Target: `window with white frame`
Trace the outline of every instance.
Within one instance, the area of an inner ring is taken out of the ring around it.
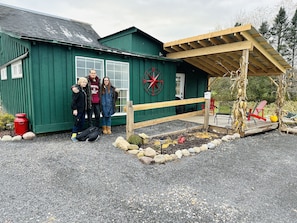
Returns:
[[[76,71],[76,78],[82,77],[86,77],[88,74],[90,69],[95,69],[98,77],[102,80],[104,76],[108,76],[112,84],[119,92],[118,99],[116,103],[116,110],[117,114],[124,113],[124,109],[129,99],[129,63],[125,62],[114,61],[108,60],[106,62],[106,75],[104,75],[104,60],[92,58],[78,56],[75,57]]]
[[[12,79],[18,78],[22,78],[23,77],[22,64],[22,60],[18,60],[20,61],[17,61],[11,64],[11,71]]]
[[[92,69],[96,70],[97,76],[101,79],[103,78],[104,74],[104,61],[105,60],[99,59],[84,57],[77,56],[76,58],[75,56],[76,70],[76,76],[77,80],[79,77],[84,77],[88,76],[90,70]]]
[[[108,76],[109,77],[112,84],[119,92],[118,99],[116,103],[116,112],[121,113],[125,113],[124,108],[126,106],[127,102],[129,99],[129,63],[116,61],[107,60],[106,63],[106,76]]]
[[[1,69],[1,80],[7,80],[7,68],[5,67]]]

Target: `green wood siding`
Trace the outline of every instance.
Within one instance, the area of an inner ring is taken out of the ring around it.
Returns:
[[[141,35],[138,33],[137,33],[133,35],[132,43],[132,47],[131,52],[138,53],[142,54],[159,56],[159,53],[162,52],[162,47],[164,46],[160,43],[157,43],[150,41],[142,35]]]
[[[131,28],[131,29],[117,33],[113,35],[100,39],[99,42],[104,45],[110,47],[133,53],[158,56],[159,56],[160,51],[162,54],[163,50],[163,44],[160,42],[152,38],[153,37],[149,38],[149,35],[146,34],[139,30],[135,28]]]
[[[29,114],[33,111],[32,104],[31,86],[30,67],[30,53],[28,57],[24,58],[22,61],[22,65],[23,77],[21,78],[12,79],[11,72],[11,64],[7,66],[7,80],[0,80],[1,104],[4,111],[14,115],[17,113],[24,113]],[[1,66],[8,63],[14,59],[19,57],[30,51],[30,43],[16,39],[2,33],[1,32],[0,45],[1,52],[0,50],[1,59],[0,64]]]
[[[204,93],[207,89],[208,78],[207,73],[204,72],[189,64],[185,62],[181,62],[177,69],[179,74],[180,73],[185,73],[185,87],[184,98],[187,99],[189,98],[204,97]],[[199,105],[195,104],[185,106],[185,110],[188,111],[200,110],[201,108],[201,102]]]
[[[34,100],[34,131],[39,132],[47,132],[59,130],[65,130],[70,129],[73,123],[70,109],[71,101],[71,91],[70,89],[73,83],[75,83],[74,76],[74,56],[71,48],[50,44],[41,43],[32,45],[32,63],[33,67],[32,71],[33,75],[32,79],[34,88],[32,88]]]
[[[105,45],[106,46],[130,52],[132,52],[132,36],[130,35],[121,35],[119,39],[118,36],[113,36],[109,38],[103,40],[99,40],[101,44]]]
[[[170,62],[156,61],[152,60],[140,59],[135,58],[132,61],[130,69],[130,100],[133,101],[133,104],[138,104],[158,102],[164,101],[175,100],[175,80],[176,70],[175,63]],[[159,78],[164,81],[163,90],[157,95],[153,96],[146,92],[143,85],[143,81],[145,72],[153,67],[157,68],[161,75]],[[175,114],[175,107],[168,107],[170,108],[148,110],[144,111],[140,111],[136,112],[135,117],[135,122],[140,121],[167,116]]]

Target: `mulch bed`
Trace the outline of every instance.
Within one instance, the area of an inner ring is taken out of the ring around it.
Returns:
[[[208,132],[197,131],[193,131],[191,132],[187,132],[179,134],[173,134],[165,136],[159,137],[155,137],[149,140],[149,143],[142,146],[144,148],[150,147],[154,149],[158,152],[161,153],[161,147],[159,143],[156,143],[156,141],[162,140],[163,142],[169,139],[170,142],[170,140],[174,140],[179,141],[177,140],[181,137],[185,137],[185,141],[181,143],[175,144],[174,145],[169,143],[169,146],[166,148],[162,148],[162,154],[173,154],[178,150],[187,149],[195,147],[199,147],[204,144],[206,144],[214,140],[215,139],[219,139],[221,138],[225,135],[223,134]]]

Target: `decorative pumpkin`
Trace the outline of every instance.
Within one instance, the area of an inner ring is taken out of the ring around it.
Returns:
[[[271,122],[277,122],[278,121],[278,117],[275,115],[271,115],[270,118]]]

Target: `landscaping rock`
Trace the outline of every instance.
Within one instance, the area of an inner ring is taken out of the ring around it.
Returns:
[[[181,150],[177,150],[175,153],[175,154],[179,160],[180,159],[181,159],[183,155]]]
[[[168,160],[168,162],[173,160],[173,157],[170,155],[169,154],[165,154],[164,156],[167,163]]]
[[[142,163],[146,164],[150,164],[153,163],[154,159],[153,161],[153,158],[145,156],[141,157],[139,159]]]
[[[127,146],[128,150],[138,150],[139,148],[139,146],[134,144],[131,144]]]
[[[144,156],[144,151],[142,151],[140,150],[137,154],[138,159],[139,158]]]
[[[190,148],[187,150],[191,153],[189,154],[194,154],[195,152],[194,148]]]
[[[12,141],[18,141],[22,140],[22,136],[18,135],[13,137],[12,136]]]
[[[196,153],[200,153],[201,151],[201,147],[195,147],[193,148]]]
[[[144,151],[144,155],[148,157],[151,157],[152,158],[156,156],[156,151],[150,147],[146,148]]]
[[[171,154],[169,155],[173,158],[171,159],[174,160],[178,159],[177,155],[175,154]]]
[[[188,149],[183,149],[182,151],[181,149],[182,155],[186,157],[186,156],[190,156],[190,151],[189,153]]]
[[[207,144],[203,144],[200,148],[200,151],[204,151],[208,150],[208,145]]]
[[[158,156],[157,154],[154,158],[155,163],[157,163],[161,164],[166,162],[166,157],[165,159],[164,155],[160,154]]]
[[[113,146],[127,151],[128,150],[128,146],[131,144],[129,143],[121,136],[117,137],[117,138],[113,144]]]
[[[211,142],[207,144],[208,148],[209,149],[213,149],[217,146],[213,143]]]
[[[36,136],[33,132],[29,131],[31,132],[25,132],[27,133],[23,134],[22,138],[26,140],[31,140],[35,138]]]
[[[0,139],[3,141],[12,141],[12,137],[9,135],[5,135]]]
[[[136,155],[139,153],[139,150],[129,150],[127,151],[129,154]]]

